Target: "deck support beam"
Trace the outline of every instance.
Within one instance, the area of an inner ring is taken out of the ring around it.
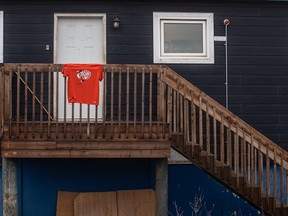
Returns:
[[[2,161],[2,170],[3,190],[3,216],[18,216],[18,197],[17,176],[17,159],[11,159],[3,158]]]
[[[156,193],[157,209],[157,216],[163,216],[168,215],[168,162],[167,158],[163,158],[165,159],[157,159],[156,162],[156,180],[155,189]]]

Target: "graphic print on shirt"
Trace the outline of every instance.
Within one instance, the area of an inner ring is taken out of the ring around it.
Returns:
[[[81,82],[85,82],[84,81],[89,79],[91,76],[91,72],[88,70],[80,70],[78,71],[77,72],[77,76],[80,80]]]

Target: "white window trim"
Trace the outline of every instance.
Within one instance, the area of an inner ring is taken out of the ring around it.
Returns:
[[[3,63],[4,61],[4,54],[3,56],[4,52],[3,49],[4,45],[3,47],[4,39],[4,12],[2,11],[0,11],[0,63]]]
[[[196,64],[214,64],[214,22],[213,13],[180,13],[172,12],[174,13],[158,12],[153,12],[153,47],[154,51],[153,53],[154,63],[174,63],[185,64],[189,63]],[[164,44],[163,27],[163,23],[173,23],[171,22],[192,23],[194,22],[206,24],[207,25],[203,25],[203,35],[206,36],[203,41],[204,45],[204,51],[202,54],[190,53],[169,54],[165,53],[164,55],[162,48]]]

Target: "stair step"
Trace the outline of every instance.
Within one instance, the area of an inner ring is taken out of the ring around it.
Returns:
[[[287,216],[288,214],[288,207],[282,207],[284,208],[280,207],[276,207],[274,211],[273,216]]]
[[[262,195],[261,200],[261,204],[262,208],[266,210],[266,212],[267,212],[272,215],[273,215],[274,207],[275,203],[274,202],[274,197],[271,197],[271,196],[267,198],[267,197]]]

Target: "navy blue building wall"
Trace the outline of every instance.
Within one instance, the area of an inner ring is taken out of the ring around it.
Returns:
[[[153,160],[145,159],[24,159],[19,161],[19,193],[20,215],[25,216],[51,216],[56,214],[57,195],[57,191],[88,192],[113,191],[117,190],[140,189],[154,188],[155,173]]]
[[[53,63],[53,49],[46,51],[44,46],[48,44],[53,48],[53,41],[54,13],[105,13],[107,17],[107,63],[153,64],[153,12],[205,12],[214,13],[214,28],[215,36],[224,36],[224,30],[223,20],[228,17],[232,23],[228,26],[228,51],[229,95],[229,109],[274,141],[287,149],[288,137],[287,131],[288,121],[288,78],[287,74],[288,64],[288,2],[252,1],[233,1],[229,2],[199,1],[183,1],[179,2],[167,1],[163,3],[159,2],[135,2],[125,3],[109,1],[50,1],[25,2],[0,4],[1,8],[4,12],[4,61],[8,62]],[[224,105],[225,101],[225,49],[224,42],[215,42],[215,64],[168,65],[209,95]],[[120,29],[112,29],[112,20],[117,15],[121,19]]]
[[[231,22],[228,28],[229,103],[230,110],[241,117],[261,132],[277,143],[288,150],[288,136],[287,132],[288,120],[288,60],[288,4],[284,2],[251,1],[243,2],[183,1],[179,2],[149,2],[143,3],[135,2],[127,3],[100,1],[39,1],[34,2],[24,1],[0,3],[0,10],[4,10],[4,63],[22,62],[31,63],[53,63],[53,49],[46,51],[45,44],[53,45],[54,13],[107,13],[107,63],[153,64],[153,12],[209,12],[214,13],[214,26],[215,36],[224,36],[224,31],[223,19],[229,18]],[[34,159],[28,160],[24,159],[19,162],[19,174],[20,208],[22,215],[55,215],[56,196],[58,190],[101,191],[123,189],[154,188],[154,162],[149,160],[88,160]],[[219,197],[223,197],[223,188],[211,179],[202,187],[204,180],[209,177],[187,165],[169,165],[169,211],[173,211],[174,207],[170,204],[176,200],[189,216],[191,209],[186,202],[193,200],[195,195],[202,190],[206,198],[211,196],[211,200],[207,200],[207,211],[215,204],[212,215],[222,215],[219,209],[229,213],[233,211],[248,209],[246,213],[255,211],[241,201],[231,209],[226,209],[222,204],[227,201],[230,205],[231,193],[227,193],[227,197],[221,204],[213,202]],[[186,65],[168,65],[173,69],[221,103],[225,103],[225,48],[223,42],[215,42],[215,64],[203,65],[192,64]],[[121,21],[120,28],[116,30],[112,28],[112,20],[117,14]]]

